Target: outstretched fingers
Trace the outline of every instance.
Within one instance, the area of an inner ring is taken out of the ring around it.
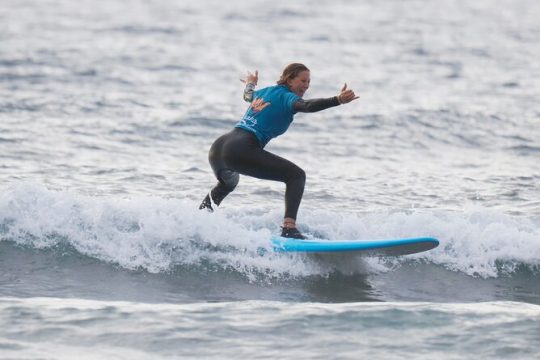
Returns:
[[[359,98],[352,89],[347,89],[347,84],[345,83],[341,90],[341,92],[338,96],[338,101],[342,104],[348,103]]]
[[[258,81],[258,69],[257,71],[256,69],[254,74],[249,71],[245,79],[239,79],[244,83],[251,83],[256,85]]]

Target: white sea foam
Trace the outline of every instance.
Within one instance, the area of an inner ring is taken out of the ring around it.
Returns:
[[[422,210],[367,214],[345,213],[332,213],[322,210],[304,212],[303,217],[307,232],[336,239],[377,239],[407,237],[432,236],[440,239],[440,247],[420,254],[394,259],[360,258],[343,256],[325,259],[300,255],[276,254],[271,251],[268,239],[273,232],[277,232],[280,215],[277,211],[247,213],[231,208],[211,213],[197,210],[196,204],[187,200],[153,198],[149,197],[121,198],[86,197],[67,191],[53,191],[39,185],[24,183],[4,190],[0,196],[0,239],[13,241],[24,246],[43,248],[68,245],[83,254],[130,269],[141,268],[151,272],[169,271],[176,266],[201,266],[238,271],[252,279],[258,277],[325,275],[336,270],[344,273],[389,271],[405,261],[426,261],[473,276],[496,277],[503,272],[512,272],[518,264],[537,269],[540,264],[540,231],[536,219],[512,216],[488,209],[475,207],[458,212],[438,210]]]

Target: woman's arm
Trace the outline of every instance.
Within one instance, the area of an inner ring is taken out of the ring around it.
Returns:
[[[243,97],[244,101],[248,102],[252,102],[253,100],[253,95],[255,88],[256,85],[252,83],[246,83],[246,86],[244,90]]]
[[[305,100],[301,99],[295,102],[294,107],[294,112],[303,112],[308,113],[320,111],[328,108],[340,105],[340,103],[337,96],[329,98],[325,98]]]
[[[350,102],[358,98],[355,94],[353,90],[347,89],[347,85],[345,84],[341,91],[340,95],[329,98],[314,99],[308,100],[299,99],[294,105],[294,112],[315,112]]]
[[[248,102],[252,102],[253,100],[253,94],[258,81],[258,70],[256,70],[254,75],[248,71],[248,74],[245,79],[240,80],[246,84],[246,86],[244,90],[243,97],[244,101]]]

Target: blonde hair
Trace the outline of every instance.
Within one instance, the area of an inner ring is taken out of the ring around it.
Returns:
[[[304,64],[298,63],[292,63],[288,65],[287,65],[283,71],[283,72],[280,78],[277,82],[278,85],[287,85],[287,81],[290,79],[293,79],[298,76],[301,72],[306,71],[310,71]]]

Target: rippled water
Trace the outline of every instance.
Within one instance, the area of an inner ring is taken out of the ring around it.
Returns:
[[[0,331],[2,337],[15,338],[0,345],[8,356],[17,356],[23,347],[30,356],[37,356],[50,351],[52,341],[61,358],[83,357],[89,358],[85,353],[88,346],[98,342],[101,346],[93,348],[91,357],[140,358],[235,358],[242,356],[266,359],[285,358],[356,358],[363,356],[400,359],[413,354],[418,359],[431,359],[435,356],[447,359],[467,358],[473,355],[489,358],[534,358],[537,353],[540,310],[538,306],[512,303],[492,303],[437,305],[421,303],[398,304],[392,303],[372,303],[329,305],[319,304],[289,304],[270,302],[243,302],[210,304],[166,305],[123,303],[104,303],[93,301],[45,299],[37,298],[30,300],[0,299],[1,320],[13,322],[14,326]],[[519,339],[514,338],[516,333],[524,334]],[[135,319],[138,326],[132,327]]]

